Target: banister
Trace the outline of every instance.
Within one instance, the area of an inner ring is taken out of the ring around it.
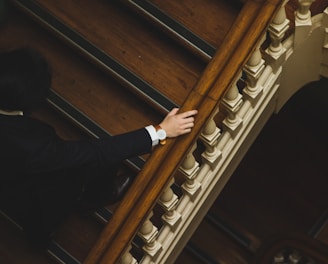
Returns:
[[[244,5],[231,30],[207,67],[199,81],[189,95],[182,107],[182,111],[193,109],[199,110],[193,130],[189,135],[170,140],[164,147],[158,147],[149,158],[128,192],[115,212],[112,218],[101,234],[97,242],[91,250],[84,263],[88,264],[101,263],[117,263],[125,248],[131,241],[145,218],[154,206],[162,192],[169,183],[172,176],[176,171],[185,156],[196,141],[203,127],[221,99],[236,77],[263,35],[273,17],[284,1],[278,0],[249,0]]]

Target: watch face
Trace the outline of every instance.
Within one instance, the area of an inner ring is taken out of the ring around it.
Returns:
[[[159,140],[164,140],[166,138],[166,134],[165,130],[161,129],[157,131],[157,134],[159,138]]]

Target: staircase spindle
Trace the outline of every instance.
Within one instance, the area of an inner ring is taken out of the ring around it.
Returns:
[[[281,66],[286,56],[286,48],[282,45],[282,41],[285,34],[289,28],[289,21],[286,16],[285,5],[282,5],[277,14],[272,22],[269,26],[268,30],[271,41],[270,45],[266,50],[267,56],[266,60],[268,64],[270,64],[275,74]]]
[[[244,71],[246,75],[246,81],[247,85],[245,89],[243,90],[243,94],[246,100],[250,101],[251,105],[254,106],[258,100],[260,96],[260,95],[263,91],[261,86],[260,86],[258,81],[264,70],[265,66],[265,62],[262,56],[260,49],[261,45],[262,44],[264,39],[260,43],[257,47],[251,56],[244,68]]]
[[[299,6],[297,12],[296,10],[295,19],[296,23],[307,23],[311,21],[311,14],[310,7],[314,1],[315,0],[299,0]]]
[[[217,126],[214,120],[215,115],[219,112],[219,108],[216,108],[216,110],[212,116],[206,124],[201,134],[200,138],[204,144],[206,148],[205,152],[202,155],[203,160],[207,163],[212,167],[214,167],[217,162],[220,158],[222,154],[220,150],[217,146],[218,139],[221,135],[221,131]]]
[[[198,174],[199,170],[199,164],[195,159],[193,153],[197,146],[198,145],[194,144],[181,165],[179,169],[180,171],[184,176],[186,181],[182,184],[182,188],[191,198],[195,196],[200,187],[200,183],[195,179]]]
[[[135,264],[139,263],[137,261],[132,255],[129,251],[131,250],[131,246],[129,246],[125,253],[123,255],[121,259],[120,260],[119,264]]]
[[[155,256],[159,251],[162,247],[160,243],[156,240],[158,235],[158,228],[155,226],[153,224],[149,219],[153,216],[153,212],[152,211],[148,216],[147,221],[146,219],[138,233],[139,237],[141,237],[145,244],[143,247],[143,249],[147,256],[151,257],[151,258]]]
[[[241,72],[240,75],[234,83],[229,89],[222,101],[222,105],[224,106],[226,111],[228,112],[228,116],[224,119],[223,124],[226,131],[229,131],[230,135],[233,137],[237,134],[241,126],[242,120],[238,115],[237,113],[241,106],[243,101],[242,96],[239,92],[237,85],[237,80],[239,80],[241,76]]]
[[[294,41],[294,45],[295,47],[305,39],[310,33],[312,29],[312,23],[310,7],[314,0],[309,0],[305,1],[299,0],[299,4],[298,8],[295,13],[295,28]]]
[[[168,187],[163,193],[159,199],[159,203],[162,207],[164,209],[165,213],[166,214],[162,215],[162,219],[164,222],[166,224],[172,228],[176,227],[177,223],[181,220],[181,215],[175,210],[178,202],[178,197],[173,191],[171,187]],[[174,183],[174,179],[173,177],[170,186]]]

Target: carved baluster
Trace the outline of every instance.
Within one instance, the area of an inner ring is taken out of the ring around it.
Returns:
[[[133,257],[131,253],[130,254],[131,247],[131,245],[126,251],[121,258],[119,262],[119,264],[136,264],[138,263],[136,259],[134,258]]]
[[[220,160],[222,152],[217,148],[217,142],[220,135],[221,135],[220,130],[217,126],[214,120],[215,115],[218,113],[219,109],[217,108],[215,112],[214,112],[212,116],[206,124],[201,134],[200,138],[203,142],[206,148],[205,152],[202,155],[203,160],[207,163],[213,168],[215,167],[216,163]]]
[[[196,180],[195,179],[198,173],[199,169],[199,164],[195,159],[193,153],[197,146],[196,144],[195,144],[187,155],[180,167],[179,170],[185,177],[186,181],[185,182],[182,186],[183,190],[192,198],[195,197],[196,194],[200,187],[200,183]]]
[[[299,0],[299,4],[298,9],[295,13],[295,27],[294,42],[294,46],[295,46],[302,42],[310,33],[312,29],[312,23],[310,7],[314,0]]]
[[[158,231],[157,227],[153,225],[150,219],[153,215],[152,211],[147,219],[143,224],[138,233],[139,237],[141,237],[145,244],[143,248],[144,252],[149,256],[152,258],[160,251],[162,247],[160,243],[156,240],[158,235]]]
[[[237,85],[237,81],[235,81],[235,82],[230,88],[225,96],[222,101],[223,106],[224,106],[228,113],[228,116],[224,119],[223,123],[224,127],[230,134],[233,137],[237,134],[241,126],[242,120],[237,114],[237,112],[240,108],[242,104],[242,95],[239,93]],[[238,79],[240,78],[241,74],[240,75]]]
[[[289,23],[290,21],[286,18],[285,5],[284,3],[280,9],[268,29],[269,34],[271,39],[271,43],[268,49],[266,50],[267,56],[266,60],[268,64],[270,64],[273,69],[273,73],[274,71],[276,73],[281,66],[286,57],[286,50],[283,46],[282,44],[282,40],[285,34],[289,27]],[[286,0],[285,3],[287,2]]]
[[[310,7],[314,0],[299,0],[299,6],[297,11],[296,12],[295,23],[306,24],[310,22],[311,20],[311,14]]]
[[[250,101],[252,106],[254,106],[260,97],[263,91],[262,86],[258,84],[258,80],[260,77],[265,67],[265,62],[262,56],[260,49],[260,47],[264,40],[264,36],[260,44],[253,53],[244,68],[244,72],[246,73],[247,85],[243,92],[245,99]]]
[[[171,229],[174,229],[181,218],[181,214],[180,214],[175,210],[178,202],[178,198],[177,196],[169,186],[163,193],[160,198],[159,203],[165,211],[166,212],[162,217],[163,221],[171,227]],[[173,178],[170,187],[174,183],[174,179]]]

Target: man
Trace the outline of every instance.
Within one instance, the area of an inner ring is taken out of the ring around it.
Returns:
[[[26,112],[37,104],[44,102],[49,93],[51,82],[51,74],[49,65],[43,56],[33,49],[27,48],[22,48],[0,53],[0,169],[0,207],[21,224],[30,239],[39,244],[44,245],[68,211],[77,204],[94,208],[117,202],[121,199],[131,183],[132,177],[125,174],[120,174],[116,171],[120,163],[127,158],[151,152],[152,148],[168,137],[176,137],[190,132],[194,124],[194,116],[198,111],[193,110],[178,114],[178,109],[173,109],[158,126],[150,126],[120,135],[105,138],[70,141],[61,139],[51,126],[28,116]]]

